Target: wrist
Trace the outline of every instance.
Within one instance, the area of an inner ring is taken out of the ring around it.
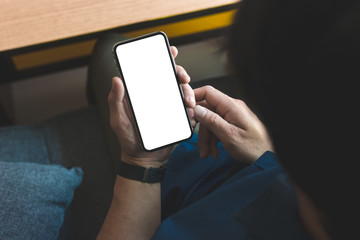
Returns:
[[[125,163],[142,167],[147,168],[160,168],[165,165],[166,161],[167,160],[162,161],[158,161],[157,159],[150,157],[131,157],[129,156],[125,153],[121,153],[121,161]]]
[[[124,194],[126,194],[130,191],[146,191],[149,189],[153,189],[150,191],[155,191],[159,188],[160,188],[161,183],[154,183],[150,184],[139,181],[134,180],[117,175],[113,189],[113,200],[118,201],[118,200],[122,200],[124,198]]]
[[[144,167],[137,165],[130,164],[125,162],[121,161],[119,165],[119,168],[117,172],[118,175],[124,178],[141,182],[146,183],[160,183],[163,179],[165,174],[166,168],[162,167],[158,168],[149,167]]]

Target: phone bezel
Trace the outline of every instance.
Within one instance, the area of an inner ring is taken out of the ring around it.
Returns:
[[[152,152],[187,140],[191,139],[193,135],[194,130],[191,125],[191,121],[189,115],[184,98],[184,95],[179,81],[175,63],[171,53],[170,46],[167,36],[164,32],[160,31],[155,32],[144,35],[126,40],[117,43],[113,46],[112,50],[115,61],[126,91],[126,95],[130,108],[131,113],[133,117],[136,130],[140,144],[143,150],[147,152]],[[146,149],[142,139],[138,124],[128,92],[126,84],[126,80],[124,78],[119,60],[117,56],[116,50],[119,45],[121,45],[136,41],[155,36],[156,35],[162,35],[166,44],[167,49],[173,70],[176,80],[176,81],[186,115],[191,133],[189,137],[172,143],[167,144],[163,146],[152,149]]]

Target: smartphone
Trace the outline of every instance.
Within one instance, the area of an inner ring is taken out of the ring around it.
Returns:
[[[127,93],[128,100],[138,134],[140,143],[145,151],[153,151],[166,146],[184,141],[192,137],[193,131],[185,103],[181,87],[179,83],[173,58],[170,50],[170,46],[166,34],[162,32],[155,32],[142,36],[117,43],[113,46],[113,51],[117,65]]]

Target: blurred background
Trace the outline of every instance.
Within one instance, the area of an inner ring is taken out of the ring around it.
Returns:
[[[225,35],[232,20],[237,1],[222,0],[218,1],[198,1],[191,4],[170,2],[170,4],[163,1],[141,1],[121,1],[124,6],[134,11],[138,4],[142,4],[140,11],[135,13],[124,10],[122,14],[107,10],[113,8],[112,1],[100,5],[94,1],[60,1],[56,4],[50,2],[45,4],[27,3],[34,11],[25,11],[20,0],[0,2],[0,68],[0,125],[19,124],[31,124],[65,112],[77,109],[88,105],[86,94],[87,64],[94,45],[101,36],[109,32],[117,32],[128,37],[133,37],[160,30],[165,32],[169,38],[170,44],[178,47],[180,53],[175,62],[185,68],[191,77],[193,86],[200,86],[202,81],[223,85],[223,90],[231,95],[237,95],[231,86],[226,86],[226,80],[221,83],[215,80],[228,76],[226,54],[221,49],[225,41]],[[23,9],[23,15],[19,15],[19,8]],[[114,20],[113,13],[120,19]],[[173,4],[179,4],[178,8]]]

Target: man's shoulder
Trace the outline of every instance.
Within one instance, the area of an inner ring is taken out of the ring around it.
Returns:
[[[233,217],[246,229],[248,239],[256,240],[265,239],[272,239],[285,240],[289,239],[298,240],[307,240],[309,238],[302,227],[298,215],[298,204],[295,191],[293,186],[285,174],[284,173],[278,175],[270,186],[258,197],[249,205],[239,210]]]

